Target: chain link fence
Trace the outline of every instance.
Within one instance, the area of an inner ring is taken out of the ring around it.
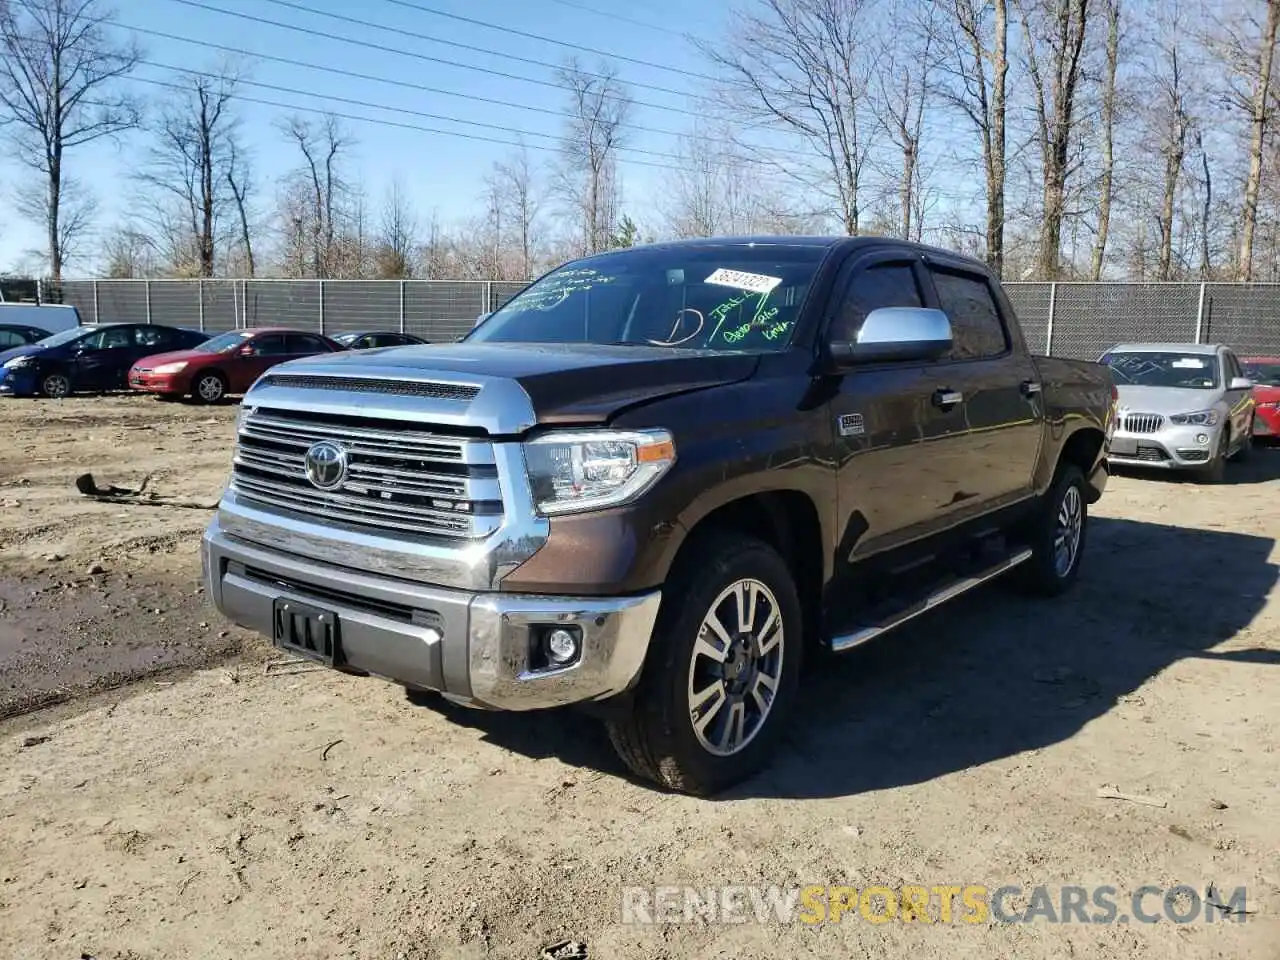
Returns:
[[[61,301],[76,305],[84,322],[141,321],[193,327],[214,332],[261,325],[281,325],[333,334],[370,329],[404,331],[435,341],[455,340],[465,334],[480,315],[495,310],[526,286],[521,281],[250,280],[212,279],[204,280],[101,280],[63,281]],[[1092,360],[1116,343],[1129,341],[1224,342],[1244,355],[1280,355],[1280,284],[1030,282],[1005,284],[1033,352]]]

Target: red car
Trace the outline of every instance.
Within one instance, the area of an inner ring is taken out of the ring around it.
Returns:
[[[197,402],[214,403],[228,395],[244,393],[263,372],[279,363],[312,355],[346,351],[344,346],[325,336],[283,328],[252,328],[229,332],[215,337],[191,349],[148,356],[134,364],[127,377],[130,389],[159,394],[162,398],[175,399],[190,394]]]
[[[1268,357],[1241,358],[1244,375],[1255,383],[1253,398],[1255,402],[1254,428],[1253,433],[1255,437],[1280,437],[1280,358]]]

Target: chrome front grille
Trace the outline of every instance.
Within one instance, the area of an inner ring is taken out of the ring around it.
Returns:
[[[504,515],[492,444],[484,439],[434,434],[411,422],[336,416],[259,407],[245,413],[240,424],[232,476],[233,490],[246,502],[272,511],[316,517],[346,526],[432,539],[466,540],[487,537],[501,525]],[[312,445],[326,441],[338,446],[345,454],[345,475],[332,489],[320,489],[307,477],[306,456]]]
[[[1164,418],[1161,414],[1141,413],[1129,413],[1124,416],[1122,422],[1122,428],[1125,432],[1133,434],[1155,434],[1164,426]]]

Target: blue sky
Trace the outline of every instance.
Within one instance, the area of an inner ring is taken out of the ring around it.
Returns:
[[[215,69],[225,57],[247,63],[249,81],[299,91],[290,93],[244,84],[241,96],[514,142],[523,130],[528,146],[549,145],[562,126],[556,117],[504,104],[559,110],[566,104],[563,90],[357,45],[355,40],[546,82],[553,71],[511,58],[524,58],[558,64],[574,50],[407,7],[385,0],[115,0],[121,25],[198,41],[194,43],[139,33],[145,60],[128,86],[152,103],[167,91],[144,80],[173,80],[170,68]],[[647,0],[643,5],[612,0],[410,0],[424,7],[694,73],[711,72],[698,50],[675,34],[686,32],[711,41],[722,31],[729,0]],[[358,141],[352,165],[374,202],[398,176],[423,217],[435,210],[446,223],[476,210],[483,174],[515,147],[351,120],[344,123]],[[145,152],[145,134],[133,134],[116,144],[105,141],[77,150],[67,161],[68,173],[82,180],[99,198],[98,226],[108,228],[128,215],[129,177]],[[621,79],[632,85],[634,126],[683,133],[693,123],[699,79],[618,59]],[[272,125],[287,109],[241,102],[243,138],[252,153],[258,182],[267,185],[296,166],[297,153]],[[39,226],[21,222],[12,208],[12,191],[30,182],[30,174],[0,157],[0,270],[35,266],[23,252],[42,243]],[[502,101],[491,104],[226,53],[200,44],[218,45]],[[628,162],[623,164],[626,206],[645,207],[659,186],[663,171]],[[670,154],[679,146],[675,136],[636,130],[627,145],[636,150]],[[495,125],[493,129],[337,102],[334,97]],[[235,13],[332,34],[345,39],[331,40],[237,17]],[[553,154],[531,148],[530,160],[545,163]],[[72,266],[67,275],[91,273],[92,263]],[[591,68],[600,58],[578,51],[585,67]],[[459,48],[449,43],[485,48],[494,54]],[[324,12],[361,21],[355,24],[325,16]],[[632,160],[669,161],[632,153]]]

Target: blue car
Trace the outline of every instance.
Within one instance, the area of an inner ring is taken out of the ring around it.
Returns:
[[[169,351],[189,349],[208,339],[209,335],[200,331],[161,325],[121,323],[81,326],[60,332],[34,343],[0,352],[0,396],[39,396],[63,398],[77,391],[100,392],[127,388],[126,377],[132,365],[144,357]]]

